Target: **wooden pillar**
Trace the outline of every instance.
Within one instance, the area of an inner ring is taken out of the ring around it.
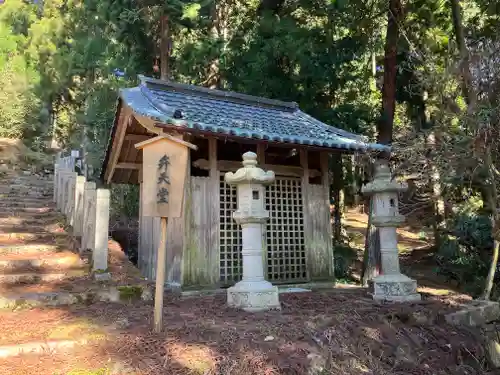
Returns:
[[[185,212],[185,234],[182,273],[182,285],[207,286],[216,286],[220,277],[219,257],[219,227],[220,219],[219,215],[220,187],[220,175],[217,165],[217,140],[209,137],[208,142],[209,147],[208,162],[209,177],[189,177],[186,186],[188,190],[185,195],[187,199]]]
[[[138,249],[137,259],[138,263],[138,267],[141,272],[143,272],[143,267],[144,261],[143,263],[145,249],[143,244],[144,236],[142,232],[144,229],[142,210],[143,210],[143,170],[141,164],[141,167],[138,174],[139,174],[138,180],[139,184],[139,218]]]
[[[307,278],[311,277],[310,273],[311,263],[312,261],[310,251],[311,253],[311,233],[310,224],[311,222],[309,212],[309,176],[308,155],[308,151],[302,148],[299,155],[300,159],[300,163],[303,170],[302,181],[301,180],[302,190],[303,214],[304,239],[306,255],[306,266],[308,270]]]
[[[209,267],[209,279],[206,281],[211,284],[218,284],[220,277],[220,251],[219,247],[220,227],[220,217],[219,213],[220,209],[220,173],[217,166],[218,153],[217,146],[217,138],[209,138],[209,174],[211,189],[210,215],[210,219],[211,223],[209,243],[210,248],[205,250],[200,248],[200,250],[208,251]]]
[[[321,184],[309,184],[309,179],[308,156],[306,150],[301,150],[301,163],[303,170],[302,186],[304,218],[304,239],[306,255],[306,261],[308,277],[311,281],[332,281],[332,276],[334,271],[332,262],[333,253],[332,248],[331,227],[329,217],[329,208],[327,188],[329,184],[328,175],[328,154],[320,157],[322,173],[322,180]]]
[[[257,146],[257,161],[259,165],[261,165],[265,164],[265,153],[266,145],[262,143],[258,143]]]
[[[330,154],[327,152],[322,152],[320,155],[320,165],[322,176],[322,182],[324,198],[324,207],[326,208],[324,212],[324,220],[326,224],[325,228],[326,234],[327,256],[330,261],[328,264],[329,272],[329,276],[334,278],[335,274],[334,265],[333,240],[332,226],[332,222],[330,210],[330,183],[329,162]],[[328,256],[329,253],[332,256]]]

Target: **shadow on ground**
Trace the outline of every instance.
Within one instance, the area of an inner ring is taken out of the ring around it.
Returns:
[[[408,304],[382,304],[374,302],[362,288],[337,289],[281,295],[282,310],[253,314],[227,308],[224,295],[183,298],[166,293],[163,318],[163,331],[160,335],[151,332],[153,312],[152,303],[142,301],[131,303],[99,303],[38,309],[0,312],[0,346],[28,342],[48,342],[66,340],[77,343],[72,349],[1,359],[0,374],[75,375],[161,375],[263,375],[315,374],[386,375],[485,374],[489,371],[478,331],[447,325],[443,318],[444,314],[457,310],[461,295],[424,295],[424,302]],[[53,290],[64,290],[68,282],[52,283]]]
[[[227,308],[224,296],[180,298],[167,294],[164,309],[164,333],[158,334],[151,333],[153,308],[150,303],[111,304],[99,303],[87,306],[69,306],[50,309],[0,313],[3,345],[10,339],[19,342],[20,322],[26,327],[33,327],[23,340],[86,339],[88,343],[65,353],[59,353],[13,358],[0,363],[0,373],[17,374],[109,374],[195,374],[199,375],[220,374],[234,375],[271,374],[308,374],[314,366],[320,374],[486,374],[487,368],[477,332],[449,326],[442,319],[442,313],[456,310],[454,303],[440,297],[429,297],[419,304],[377,304],[368,297],[363,289],[339,289],[329,291],[281,295],[282,311],[251,314]]]

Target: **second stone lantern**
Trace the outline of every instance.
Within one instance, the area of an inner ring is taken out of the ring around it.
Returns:
[[[242,248],[243,270],[242,280],[227,290],[227,296],[228,306],[240,308],[246,311],[260,311],[272,309],[280,309],[278,288],[264,279],[264,258],[263,254],[264,232],[264,226],[269,217],[269,213],[264,207],[265,193],[265,186],[271,184],[275,181],[274,171],[265,171],[257,167],[257,155],[252,152],[246,152],[243,156],[243,166],[234,173],[230,172],[225,174],[225,183],[237,186],[237,209],[233,214],[233,218],[242,227]]]
[[[362,192],[367,195],[371,195],[373,202],[373,216],[372,218],[374,226],[378,228],[380,242],[381,262],[381,274],[373,279],[373,291],[372,295],[375,300],[381,300],[398,302],[409,301],[417,301],[422,298],[417,292],[417,285],[416,281],[408,277],[400,272],[399,257],[397,242],[397,228],[404,223],[405,217],[399,214],[398,205],[398,192],[407,190],[406,184],[398,182],[392,178],[391,172],[387,164],[383,161],[376,164],[374,180],[363,187]]]

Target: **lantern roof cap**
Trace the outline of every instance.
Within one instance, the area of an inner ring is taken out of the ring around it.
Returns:
[[[362,190],[363,194],[372,195],[376,193],[381,193],[394,192],[405,191],[408,187],[406,183],[397,181],[393,179],[392,174],[389,167],[386,163],[378,163],[376,167],[374,179],[363,187]]]
[[[225,182],[231,185],[244,184],[261,184],[265,185],[272,184],[275,180],[275,175],[273,171],[265,171],[257,166],[257,156],[254,152],[250,152],[250,151],[243,154],[243,167],[239,169],[235,172],[227,172],[225,175]]]

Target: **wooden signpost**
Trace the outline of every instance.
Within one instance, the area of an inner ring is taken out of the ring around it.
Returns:
[[[166,263],[166,247],[167,225],[168,217],[180,217],[182,212],[183,197],[187,175],[188,148],[196,149],[196,146],[181,139],[167,134],[163,134],[135,145],[136,149],[143,150],[143,156],[142,171],[143,175],[142,212],[143,216],[156,217],[161,217],[161,237],[158,250],[154,315],[154,332],[160,332],[162,328],[162,316]]]

